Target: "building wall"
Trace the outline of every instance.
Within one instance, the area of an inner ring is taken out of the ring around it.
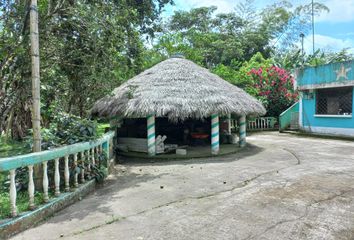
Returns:
[[[324,88],[338,87],[345,86],[354,86],[354,61],[348,61],[346,62],[341,62],[328,64],[315,67],[309,67],[302,69],[297,69],[296,74],[297,86],[299,90],[311,89]]]
[[[300,125],[304,131],[319,133],[335,135],[354,136],[354,120],[353,115],[347,116],[343,116],[341,115],[332,117],[326,116],[315,116],[316,110],[316,90],[312,99],[306,99],[302,98],[302,103],[300,109],[300,121],[301,119]],[[352,112],[354,113],[354,104],[352,104],[352,108],[353,108]],[[353,89],[353,100],[354,98],[354,87]]]

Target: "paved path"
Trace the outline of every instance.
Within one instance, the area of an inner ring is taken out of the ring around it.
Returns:
[[[354,142],[298,137],[285,134],[271,133],[264,133],[251,136],[247,140],[254,145],[238,154],[219,158],[160,163],[127,163],[122,166],[117,166],[117,172],[104,186],[88,197],[58,213],[41,225],[18,235],[12,239],[36,240],[45,239],[121,239],[125,240],[164,239],[204,239],[335,239],[354,239]]]

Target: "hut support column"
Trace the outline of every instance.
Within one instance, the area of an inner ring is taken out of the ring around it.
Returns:
[[[219,152],[219,116],[216,114],[212,114],[211,117],[211,150],[213,155],[217,155]]]
[[[228,130],[228,134],[231,134],[231,114],[228,114],[227,116]]]
[[[147,118],[147,136],[148,152],[149,156],[154,156],[156,153],[156,147],[155,138],[156,140],[155,133],[155,116],[153,115],[149,115]]]
[[[239,118],[239,145],[240,147],[244,147],[246,144],[246,116],[244,115]]]

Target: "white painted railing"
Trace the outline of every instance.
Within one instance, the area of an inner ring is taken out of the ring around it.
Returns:
[[[275,123],[277,122],[276,118],[272,117],[257,117],[259,118],[255,118],[247,120],[247,130],[253,131],[260,130],[258,131],[267,130],[274,130],[275,128]],[[238,128],[238,124],[237,120],[232,120],[231,123],[231,128],[233,129]]]
[[[89,142],[79,143],[50,150],[7,158],[0,158],[0,172],[9,171],[10,179],[10,194],[11,214],[13,218],[18,215],[16,204],[17,193],[16,188],[16,168],[27,167],[29,180],[28,185],[29,205],[30,209],[34,209],[35,205],[34,199],[35,187],[33,179],[33,166],[36,164],[42,164],[43,168],[43,176],[42,180],[43,188],[43,196],[44,202],[49,202],[48,187],[49,182],[48,175],[48,161],[54,161],[54,192],[55,196],[59,196],[61,191],[60,186],[60,175],[59,168],[61,160],[64,159],[64,191],[70,191],[70,186],[77,188],[79,184],[79,171],[80,173],[80,182],[85,183],[85,171],[91,171],[91,167],[99,164],[99,155],[104,152],[107,154],[107,159],[109,160],[112,149],[114,132],[109,132],[99,139],[95,141]],[[72,186],[70,184],[70,165],[75,169]],[[80,171],[77,170],[79,166]]]
[[[269,130],[274,129],[274,124],[275,126],[276,119],[272,117],[261,117],[253,120],[249,120],[247,123],[247,129],[250,130]]]

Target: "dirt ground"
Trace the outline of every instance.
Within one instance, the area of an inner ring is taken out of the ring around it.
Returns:
[[[250,145],[237,154],[213,158],[163,162],[137,161],[125,161],[123,165],[116,165],[116,171],[101,188],[81,201],[60,212],[37,227],[27,230],[12,239],[34,240],[67,239],[134,239],[138,240],[151,239],[197,239],[309,239],[354,239],[354,142],[295,136],[272,132],[251,135],[248,139]]]

